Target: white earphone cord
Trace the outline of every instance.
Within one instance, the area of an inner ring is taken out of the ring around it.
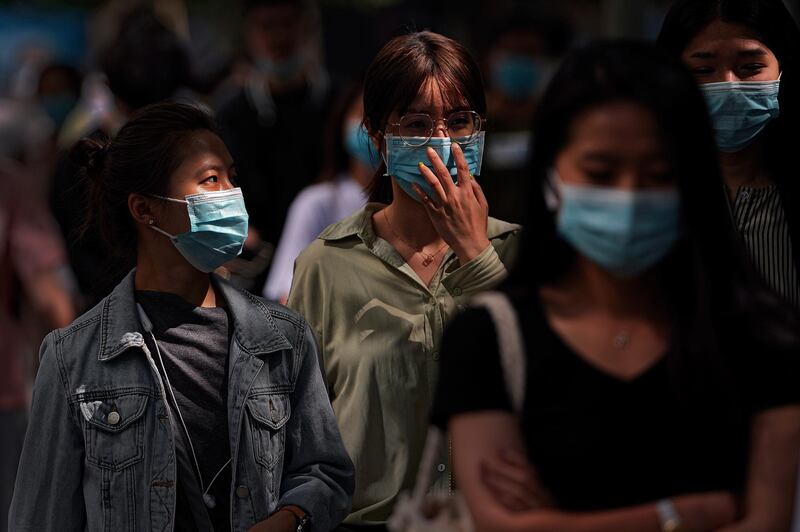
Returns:
[[[204,497],[207,495],[211,487],[220,475],[232,461],[232,457],[224,464],[214,476],[208,486],[205,486],[192,440],[175,397],[173,389],[165,368],[158,344],[152,330],[148,330],[156,348],[156,352],[163,372],[168,389],[185,434],[187,438],[200,484]],[[210,506],[207,500],[206,502],[207,506]]]

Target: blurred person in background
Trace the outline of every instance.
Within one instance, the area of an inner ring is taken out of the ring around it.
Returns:
[[[492,208],[492,216],[520,222],[525,216],[525,199],[529,181],[527,169],[530,155],[530,125],[537,103],[561,56],[566,50],[572,39],[571,30],[563,20],[523,8],[516,8],[500,21],[491,34],[487,51],[484,58],[484,76],[487,81],[488,133],[484,162],[489,179],[481,180],[482,187]]]
[[[505,288],[516,310],[525,346],[524,368],[501,367],[497,329],[485,309],[471,309],[455,319],[444,335],[442,372],[433,413],[435,423],[450,430],[456,475],[479,531],[690,531],[759,532],[788,530],[800,448],[800,326],[793,309],[758,282],[724,220],[726,209],[711,127],[700,92],[680,61],[652,45],[603,42],[570,54],[544,95],[536,120],[529,226],[519,264]],[[511,407],[508,390],[519,375],[526,393],[520,412]]]
[[[216,108],[218,122],[225,140],[238,164],[240,184],[245,194],[253,228],[261,240],[275,246],[279,240],[290,204],[301,190],[313,182],[322,171],[323,137],[330,100],[328,76],[322,63],[321,33],[318,9],[312,0],[246,0],[242,27],[243,39],[250,66],[244,86]],[[266,276],[266,271],[257,287],[260,292]]]
[[[795,307],[800,307],[800,279],[798,272],[800,253],[800,182],[796,177],[795,153],[800,119],[800,30],[782,0],[681,0],[671,6],[657,41],[661,46],[683,61],[690,68],[705,97],[715,132],[729,209],[725,216],[731,221],[757,269],[766,283]]]
[[[363,125],[363,95],[361,85],[354,85],[344,91],[332,111],[324,137],[324,150],[325,163],[320,182],[301,191],[290,207],[279,245],[264,288],[264,296],[268,299],[285,303],[290,290],[295,261],[298,255],[315,240],[326,227],[350,215],[365,205],[366,199],[366,188],[373,178],[381,159]]]
[[[83,139],[71,152],[90,181],[88,223],[99,226],[105,244],[132,255],[136,265],[108,297],[69,326],[47,335],[41,349],[41,364],[34,388],[31,414],[9,517],[12,531],[142,530],[287,532],[332,529],[348,514],[353,486],[353,467],[344,448],[325,389],[312,332],[302,317],[277,304],[270,304],[236,288],[210,272],[240,253],[247,234],[248,217],[241,190],[235,186],[235,166],[209,115],[197,107],[169,101],[140,109],[113,139],[107,136]]]
[[[75,318],[73,299],[66,279],[67,257],[57,226],[50,215],[45,202],[30,190],[30,176],[26,167],[13,160],[0,156],[0,275],[0,385],[0,530],[7,530],[7,511],[10,503],[27,421],[31,379],[35,365],[35,345],[41,337],[35,337],[41,327],[47,330],[65,326]],[[31,318],[40,323],[31,323]]]
[[[60,63],[51,63],[46,66],[39,75],[36,97],[39,104],[53,122],[54,130],[53,146],[54,150],[62,127],[70,113],[78,102],[81,95],[82,75],[77,69],[69,65]]]
[[[185,45],[177,35],[161,22],[151,8],[140,7],[126,13],[119,22],[119,31],[108,47],[100,52],[100,65],[105,81],[98,73],[87,75],[80,101],[65,123],[61,135],[60,146],[68,148],[81,136],[114,135],[131,113],[145,105],[172,98],[190,82],[190,67]],[[78,167],[63,154],[52,181],[52,208],[65,240],[70,243],[69,256],[86,307],[93,305],[106,295],[123,277],[131,265],[122,263],[118,257],[109,256],[96,227],[91,228],[79,239],[78,234],[85,218],[87,185],[81,178]]]
[[[356,467],[356,486],[352,512],[343,526],[352,530],[383,529],[401,491],[413,485],[424,445],[428,414],[438,373],[440,341],[445,322],[467,298],[502,281],[513,258],[519,226],[488,217],[489,208],[474,175],[480,175],[486,103],[479,67],[462,44],[433,32],[419,32],[396,37],[383,46],[368,69],[364,83],[364,124],[383,161],[370,187],[370,203],[351,216],[328,227],[297,259],[288,305],[306,317],[320,346],[329,392],[345,444]],[[436,490],[447,491],[451,480],[447,454],[442,452],[434,481]]]

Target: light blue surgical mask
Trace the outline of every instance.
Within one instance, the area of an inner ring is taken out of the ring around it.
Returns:
[[[724,152],[736,152],[742,150],[754,141],[771,120],[779,116],[779,97],[780,79],[772,81],[717,82],[700,85],[707,104],[715,134],[715,138],[719,149]]]
[[[152,219],[150,228],[170,238],[177,249],[192,266],[203,272],[210,272],[239,255],[247,238],[249,218],[240,187],[223,191],[200,193],[186,196],[184,200],[154,195],[153,197],[173,202],[186,204],[190,223],[189,231],[176,235],[170,234],[154,225]]]
[[[368,133],[360,122],[351,122],[346,127],[344,142],[344,148],[349,155],[368,167],[376,170],[380,163],[380,158]]]
[[[568,185],[558,179],[559,208],[557,216],[557,232],[578,252],[615,276],[622,278],[634,277],[660,262],[671,250],[680,236],[681,229],[680,214],[681,204],[678,189],[654,190],[625,190],[609,187]]]
[[[434,149],[448,169],[453,181],[457,184],[457,169],[455,160],[451,152],[451,146],[454,141],[448,137],[431,137],[426,144],[419,146],[411,146],[400,137],[389,135],[385,135],[387,175],[393,176],[406,194],[418,201],[421,201],[410,185],[417,184],[428,195],[435,199],[434,192],[422,175],[418,166],[421,162],[433,171],[432,164],[428,158],[426,149],[429,147]],[[480,131],[472,142],[464,144],[459,143],[471,174],[475,176],[480,175],[482,163],[485,137],[485,131]]]
[[[492,68],[492,82],[495,87],[511,98],[516,99],[524,99],[533,96],[540,85],[544,77],[543,69],[539,61],[525,55],[510,55],[497,59]]]
[[[297,51],[285,58],[280,59],[276,59],[266,56],[262,56],[256,57],[254,62],[256,70],[271,79],[279,81],[286,81],[298,76],[305,66],[305,59],[302,53]]]

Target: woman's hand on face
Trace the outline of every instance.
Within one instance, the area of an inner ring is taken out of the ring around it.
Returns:
[[[432,223],[439,234],[456,254],[461,264],[465,264],[480,254],[490,243],[487,237],[488,211],[488,204],[481,188],[470,173],[461,148],[455,141],[451,149],[457,165],[458,186],[454,183],[448,169],[433,148],[427,148],[427,154],[433,166],[433,171],[420,162],[420,171],[434,192],[434,197],[430,197],[418,186],[414,184],[414,189],[420,198]]]
[[[494,456],[489,457],[481,463],[481,478],[486,488],[493,496],[498,503],[511,512],[521,512],[554,505],[552,498],[542,486],[535,471],[531,466],[526,457],[513,450],[502,450]]]

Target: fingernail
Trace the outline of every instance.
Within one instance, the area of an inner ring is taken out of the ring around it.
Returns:
[[[418,166],[421,168],[425,166],[423,162],[418,162]]]

